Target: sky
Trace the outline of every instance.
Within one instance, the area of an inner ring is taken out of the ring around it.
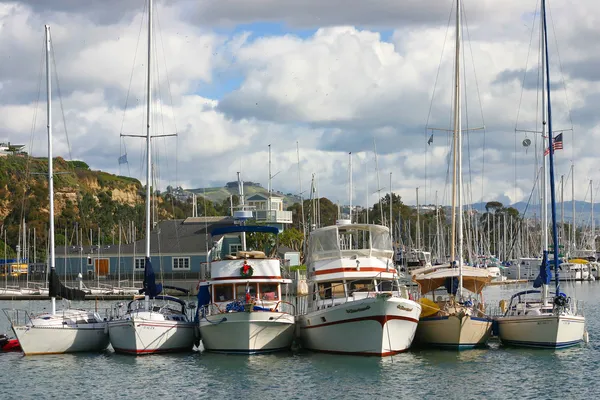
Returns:
[[[223,186],[241,171],[243,179],[268,185],[270,145],[273,189],[309,197],[313,176],[319,195],[344,204],[349,204],[350,151],[352,160],[352,204],[372,204],[391,189],[407,204],[414,204],[419,187],[419,202],[449,204],[451,190],[450,137],[453,124],[453,101],[455,45],[455,7],[452,0],[155,0],[153,29],[151,133],[165,136],[152,139],[156,178],[161,189],[168,185],[192,188]],[[44,25],[49,23],[52,37],[52,117],[54,156],[87,161],[91,168],[145,180],[144,139],[120,136],[146,134],[147,9],[145,0],[23,0],[0,2],[0,141],[25,144],[27,152],[40,156],[47,154]],[[541,118],[538,0],[463,0],[461,69],[464,191],[466,202],[498,200],[506,204],[530,198],[542,156]],[[600,68],[600,4],[592,0],[581,0],[575,8],[567,2],[549,1],[548,29],[553,131],[564,130],[564,149],[555,152],[557,185],[564,174],[565,200],[571,199],[571,164],[574,168],[575,199],[590,201],[589,180],[600,180],[596,155],[600,149]],[[117,163],[122,154],[127,154],[128,164]]]

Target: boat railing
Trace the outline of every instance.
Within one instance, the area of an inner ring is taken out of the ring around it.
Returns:
[[[24,326],[30,324],[31,326],[31,319],[33,315],[29,313],[29,311],[22,309],[16,309],[4,308],[3,311],[5,315],[9,321],[12,326]]]

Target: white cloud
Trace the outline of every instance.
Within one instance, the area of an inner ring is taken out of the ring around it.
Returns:
[[[446,28],[451,2],[383,1],[345,3],[302,0],[247,2],[229,2],[157,1],[157,49],[154,59],[160,75],[160,89],[152,93],[162,106],[162,117],[152,120],[155,133],[180,133],[178,138],[155,139],[163,186],[176,183],[195,188],[233,180],[241,168],[244,178],[267,185],[267,145],[273,145],[273,186],[285,192],[298,192],[296,141],[300,144],[302,187],[307,191],[312,173],[317,173],[320,195],[347,202],[348,151],[354,152],[354,203],[377,201],[373,138],[377,142],[381,193],[387,192],[389,173],[393,173],[393,189],[409,203],[414,202],[416,186],[422,188],[421,202],[433,202],[436,190],[441,201],[448,202],[448,133],[436,131],[433,145],[427,146],[426,126],[444,128],[451,127],[453,27]],[[111,2],[112,13],[66,0],[51,3],[33,0],[0,4],[0,55],[0,138],[28,144],[38,94],[44,23],[51,24],[63,104],[73,156],[87,161],[93,168],[118,172],[117,158],[123,150],[119,132],[144,134],[146,49],[144,25],[138,45],[143,1]],[[515,121],[519,109],[519,129],[534,129],[539,118],[536,90],[526,90],[521,98],[522,70],[534,71],[536,55],[527,56],[534,1],[495,1],[465,2],[472,42],[466,49],[465,128],[486,125],[486,132],[472,131],[465,143],[466,184],[471,184],[472,201],[509,197],[513,202],[529,197],[534,175],[533,146],[526,152],[520,144],[526,134],[514,135]],[[600,6],[590,0],[578,7],[560,3],[551,5],[568,92],[559,87],[552,92],[556,128],[571,127],[566,106],[573,107],[575,134],[565,133],[565,150],[557,153],[557,174],[567,174],[572,158],[576,161],[577,196],[584,197],[587,179],[597,178],[596,156],[600,134],[600,120],[596,114],[600,81],[593,66]],[[311,35],[293,33],[259,35],[248,26],[228,34],[221,27],[256,21],[318,29]],[[132,176],[142,177],[143,140],[126,139]],[[55,154],[69,156],[58,101],[54,101]],[[43,84],[33,152],[45,154]],[[213,99],[201,92],[206,86],[239,74],[239,81],[218,89]],[[554,49],[551,57],[553,81],[562,81]],[[165,64],[168,71],[172,103],[168,94]],[[478,92],[481,96],[484,122],[480,116]],[[127,111],[123,113],[126,95],[130,89]],[[437,77],[441,51],[442,66]],[[159,103],[152,108],[159,115]],[[389,29],[381,34],[376,27]]]

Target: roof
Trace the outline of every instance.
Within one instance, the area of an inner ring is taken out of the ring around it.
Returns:
[[[269,197],[268,194],[258,193],[255,194],[247,198],[246,197],[246,201],[263,201],[268,200]],[[275,193],[271,193],[271,198],[274,199],[280,199],[284,196],[279,195]]]
[[[424,268],[419,271],[413,271],[412,280],[420,286],[421,294],[426,294],[444,285],[446,279],[459,277],[459,268],[446,265],[442,267],[438,266]],[[463,287],[474,293],[480,293],[486,285],[490,282],[492,278],[486,268],[478,268],[463,266],[462,269]]]
[[[209,233],[214,228],[234,225],[230,218],[224,218],[216,222],[194,222],[189,219],[183,220],[175,220],[161,221],[151,233],[151,254],[161,254],[205,254],[208,249],[212,248],[213,237],[212,240]],[[119,255],[119,244],[102,244],[99,250],[97,245],[91,246],[83,246],[82,255],[109,256]],[[120,244],[120,254],[124,256],[136,254],[142,256],[145,252],[145,239],[140,239],[134,243]],[[80,250],[78,246],[67,246],[66,251],[70,256],[78,255]],[[55,247],[56,257],[64,257],[65,251],[65,246]]]

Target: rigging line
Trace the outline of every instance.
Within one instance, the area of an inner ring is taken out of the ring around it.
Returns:
[[[463,92],[464,100],[463,102],[465,115],[465,119],[467,151],[467,158],[469,178],[467,180],[466,185],[469,190],[463,190],[465,187],[461,188],[461,193],[463,193],[463,198],[465,202],[472,203],[472,175],[471,162],[470,141],[470,137],[468,113],[468,104],[466,64],[466,55],[464,49],[462,53],[463,64],[464,68],[462,68],[463,76],[463,82],[464,88]],[[463,45],[464,43],[464,35],[463,33],[464,29],[463,25],[461,25],[461,35]],[[464,17],[464,8],[461,6],[461,10]],[[465,208],[469,209],[472,207],[468,206]],[[461,131],[459,134],[464,135]],[[466,24],[466,19],[463,23]]]
[[[167,89],[168,91],[171,110],[173,122],[175,130],[175,133],[177,133],[177,128],[175,118],[175,114],[174,110],[172,93],[170,87],[170,81],[169,72],[166,61],[165,50],[162,33],[159,16],[159,12],[155,12],[155,18],[158,28],[159,37],[162,49],[163,59],[167,84]]]
[[[485,155],[486,151],[486,126],[484,117],[483,108],[480,89],[477,76],[477,71],[475,67],[475,59],[473,55],[472,44],[469,27],[468,20],[467,22],[466,8],[462,7],[467,35],[467,41],[471,55],[474,76],[477,95],[480,111],[483,128],[483,135],[482,158],[481,187],[481,201],[483,201],[484,195],[484,183],[485,163],[486,159]]]
[[[558,41],[556,34],[556,29],[554,29],[554,24],[551,9],[547,6],[547,10],[550,17],[554,39],[555,39],[556,53],[558,60],[562,83],[565,94],[565,98],[567,105],[567,112],[569,120],[571,127],[572,142],[571,151],[571,161],[574,162],[574,134],[572,116],[571,110],[565,78],[564,75],[562,63],[559,50]]]
[[[38,92],[33,112],[32,123],[30,131],[29,154],[26,159],[25,170],[25,182],[28,182],[31,175],[31,168],[35,130],[37,123],[37,118],[39,107],[41,93],[42,81],[44,67],[45,51],[46,41],[44,38],[42,42],[38,80]],[[27,197],[24,193],[21,202],[21,206],[20,221],[22,221],[25,215],[25,205]],[[29,185],[25,185],[29,188]]]
[[[520,218],[525,221],[526,221],[526,214],[530,204],[538,182],[540,175],[541,169],[539,169],[537,174],[531,191],[527,202],[524,210]],[[512,252],[518,237],[516,234],[513,238],[510,249],[509,253]]]
[[[452,15],[453,5],[451,6],[448,19],[446,32],[443,43],[435,79],[432,94],[425,126],[425,139],[427,140],[429,122],[430,120],[437,87],[437,82],[438,82],[442,64],[443,62],[444,51],[448,36],[450,28],[451,19]],[[426,180],[425,188],[427,189],[427,182],[428,177],[427,172],[427,152],[429,145],[426,145],[425,148],[426,157],[425,170],[425,182]],[[427,197],[427,191],[425,189],[425,200]]]
[[[59,100],[62,118],[67,144],[68,151],[69,155],[69,160],[73,160],[69,138],[67,127],[62,98],[58,73],[58,70],[56,66],[56,59],[53,42],[50,35],[50,44],[52,55],[52,61],[54,69],[53,71],[56,79],[56,88]]]
[[[130,77],[124,108],[123,113],[120,132],[122,135],[124,125],[126,110],[127,112],[129,98],[131,90],[137,55],[141,38],[142,29],[144,24],[144,18],[140,18],[140,27],[136,44],[136,51],[135,49],[133,60]],[[146,14],[147,2],[144,2],[144,8],[142,16]]]

